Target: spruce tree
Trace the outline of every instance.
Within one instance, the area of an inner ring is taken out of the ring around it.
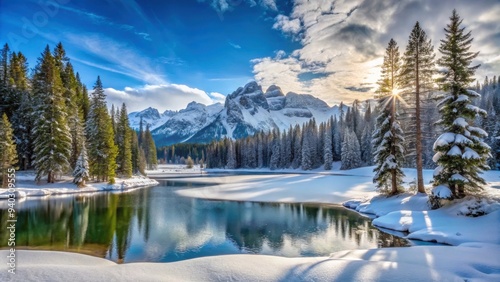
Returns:
[[[332,142],[333,138],[332,133],[331,124],[329,121],[325,128],[324,141],[324,169],[326,170],[330,170],[332,169],[333,155],[333,146]]]
[[[132,176],[132,130],[129,125],[129,122],[125,103],[123,103],[120,111],[119,112],[119,118],[116,125],[116,142],[118,149],[117,163],[118,167],[118,172],[125,177],[128,178]]]
[[[479,175],[483,170],[489,169],[486,162],[490,153],[489,148],[481,139],[487,136],[485,131],[473,124],[474,118],[479,115],[486,116],[486,112],[478,107],[472,104],[472,99],[481,96],[474,91],[467,89],[474,80],[474,74],[479,65],[471,66],[472,61],[479,53],[470,51],[472,41],[471,32],[465,32],[465,27],[461,27],[462,21],[455,10],[450,18],[450,22],[445,29],[445,39],[441,40],[439,51],[443,54],[437,63],[444,69],[440,84],[442,90],[446,92],[439,103],[441,118],[439,123],[444,129],[445,133],[438,137],[434,145],[435,154],[434,160],[438,165],[434,173],[434,186],[447,186],[455,197],[463,197],[466,192],[478,191],[485,182]]]
[[[397,103],[398,93],[397,89],[400,70],[399,49],[395,41],[391,39],[388,44],[382,67],[381,78],[378,83],[379,87],[377,91],[379,95],[378,104],[378,109],[379,115],[377,119],[377,127],[373,134],[373,146],[375,149],[374,157],[376,165],[374,172],[376,173],[373,180],[376,184],[379,191],[383,193],[397,194],[401,186],[404,174],[401,169],[404,156],[404,137],[399,123],[396,109]]]
[[[9,74],[9,69],[10,49],[8,45],[9,44],[5,44],[0,52],[0,114],[6,113],[8,118],[12,116],[12,104],[10,100]]]
[[[114,140],[114,134],[111,121],[111,118],[108,112],[106,104],[106,97],[100,77],[98,75],[91,98],[89,115],[86,124],[86,131],[87,135],[90,167],[90,174],[98,180],[96,181],[107,181],[110,183],[114,183],[116,164],[117,149]]]
[[[30,167],[33,156],[33,143],[34,137],[32,133],[33,125],[33,99],[29,83],[27,59],[21,52],[16,53],[12,53],[9,69],[9,84],[10,90],[16,98],[15,99],[15,107],[10,106],[14,111],[11,119],[13,126],[17,149],[18,153],[19,167],[25,170]]]
[[[359,142],[357,137],[353,130],[349,127],[346,127],[346,130],[344,134],[344,139],[342,143],[342,147],[341,160],[342,163],[341,168],[343,170],[351,169],[361,167],[362,163],[361,161],[360,148]]]
[[[146,127],[146,131],[144,132],[143,147],[146,159],[148,170],[153,170],[157,168],[157,155],[155,143],[150,130],[149,127],[149,123]]]
[[[40,181],[43,176],[47,174],[47,183],[54,183],[56,175],[59,175],[67,171],[69,167],[69,159],[71,151],[71,138],[67,122],[67,118],[63,91],[64,91],[59,72],[54,58],[50,52],[49,46],[47,46],[35,69],[35,73],[33,77],[33,90],[36,120],[34,124],[33,134],[35,135],[34,144],[34,164],[36,172],[36,180]]]
[[[0,168],[1,188],[8,188],[8,179],[7,174],[13,173],[8,170],[16,167],[13,166],[17,163],[17,158],[16,145],[14,141],[13,129],[7,117],[6,113],[3,113],[2,117],[0,120]]]
[[[409,39],[403,59],[403,64],[401,70],[401,86],[405,95],[410,97],[415,104],[414,112],[415,120],[415,139],[416,157],[417,179],[417,189],[419,193],[425,193],[423,178],[422,143],[421,112],[421,94],[432,89],[432,76],[435,72],[433,47],[424,30],[421,29],[419,22],[417,22],[414,27],[409,37]]]
[[[88,158],[85,146],[85,143],[82,143],[82,148],[80,152],[80,154],[76,162],[74,171],[73,172],[73,178],[74,176],[73,183],[75,184],[80,188],[85,186],[85,181],[87,181],[89,177],[89,167]]]

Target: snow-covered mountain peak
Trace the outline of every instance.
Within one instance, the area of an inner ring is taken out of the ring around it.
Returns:
[[[206,107],[204,104],[198,103],[194,101],[188,104],[186,108],[179,111],[180,113],[184,112],[193,111],[205,111]]]
[[[261,86],[256,83],[258,82],[253,81],[248,83],[243,87],[239,87],[238,89],[228,96],[231,100],[239,96],[248,95],[254,95],[263,94]]]
[[[167,111],[161,115],[157,109],[150,107],[146,109],[138,112],[133,112],[128,115],[129,119],[130,126],[136,130],[138,130],[140,126],[140,122],[142,117],[143,124],[143,128],[146,128],[146,126],[149,126],[151,130],[152,130],[163,124],[172,116],[176,113],[171,111],[166,115]]]
[[[148,108],[144,110],[137,113],[138,118],[139,117],[141,117],[144,119],[159,119],[160,117],[159,111],[157,109],[150,107],[148,107]]]

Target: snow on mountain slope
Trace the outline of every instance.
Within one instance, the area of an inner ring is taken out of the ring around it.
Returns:
[[[156,142],[160,145],[162,145],[183,142],[187,140],[207,125],[214,121],[222,110],[223,106],[219,103],[207,106],[199,103],[191,102],[186,109],[181,110],[170,118],[167,122],[153,130],[152,134]]]
[[[319,123],[327,120],[332,116],[340,116],[339,106],[330,107],[323,101],[311,95],[290,92],[285,95],[278,86],[272,85],[264,93],[262,87],[255,82],[250,82],[227,96],[224,105],[218,104],[207,106],[193,102],[188,105],[186,109],[175,112],[167,112],[160,115],[157,110],[150,108],[138,113],[133,113],[129,115],[133,127],[138,129],[140,115],[150,124],[153,129],[152,133],[158,147],[182,142],[197,143],[205,143],[226,137],[237,139],[242,138],[260,131],[267,131],[277,128],[281,130],[287,130],[290,126],[301,125],[313,118]],[[365,112],[366,103],[360,103],[360,111]],[[344,105],[343,111],[347,111],[349,107]]]
[[[170,119],[170,118],[177,113],[173,111],[165,111],[164,113],[160,114],[157,109],[155,109],[150,107],[140,112],[133,112],[128,115],[129,119],[130,126],[135,130],[139,130],[141,117],[142,117],[143,121],[143,126],[145,130],[147,124],[149,125],[151,130],[152,130],[162,125]]]

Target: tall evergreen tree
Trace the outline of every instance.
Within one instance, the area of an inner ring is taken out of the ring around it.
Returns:
[[[12,104],[10,100],[9,76],[9,69],[10,49],[8,45],[9,44],[5,44],[0,52],[0,114],[6,113],[8,118],[12,116],[12,111],[11,106]]]
[[[378,106],[379,115],[377,119],[377,127],[373,134],[373,143],[375,150],[374,157],[376,165],[374,180],[380,192],[393,194],[397,194],[403,180],[404,174],[401,169],[404,156],[404,139],[402,130],[398,120],[396,110],[398,94],[397,88],[399,79],[400,71],[399,49],[395,41],[391,39],[388,44],[382,67],[382,71],[381,78],[378,83],[379,87],[377,91],[379,93]]]
[[[17,162],[17,158],[16,145],[14,141],[13,129],[7,117],[6,113],[3,113],[2,117],[0,120],[0,168],[1,188],[8,188],[8,179],[7,175],[11,173],[8,169],[12,169]]]
[[[9,69],[9,83],[10,91],[15,97],[15,105],[10,107],[13,111],[11,120],[13,125],[14,133],[17,146],[19,164],[20,168],[25,170],[30,167],[33,156],[33,143],[34,137],[32,133],[34,119],[33,114],[34,105],[28,77],[28,66],[26,57],[20,52],[16,53],[12,53]]]
[[[231,140],[230,139],[229,143],[226,168],[227,167],[229,169],[233,169],[237,168],[236,155],[236,150],[234,144],[235,143]]]
[[[118,149],[117,163],[118,167],[118,172],[123,176],[128,178],[132,176],[132,170],[133,172],[132,163],[132,130],[129,125],[129,122],[125,103],[123,103],[120,111],[119,112],[119,118],[117,122],[116,128],[117,128],[115,136],[116,136],[116,142]]]
[[[80,188],[85,186],[85,182],[88,180],[89,176],[89,169],[88,158],[84,142],[81,150],[80,154],[76,162],[74,171],[73,172],[73,178],[74,176],[73,183],[75,184]]]
[[[419,193],[425,193],[423,178],[422,143],[421,112],[420,106],[421,94],[431,89],[433,84],[432,80],[432,76],[435,72],[433,47],[424,30],[421,29],[419,22],[417,22],[414,27],[409,37],[408,45],[404,54],[403,63],[401,71],[401,83],[404,93],[414,99],[415,107],[415,130],[416,134],[415,138],[417,177],[417,189]]]
[[[485,131],[478,127],[473,126],[473,120],[478,115],[486,116],[486,112],[472,104],[472,99],[479,97],[476,92],[468,89],[469,85],[474,81],[474,74],[479,65],[471,66],[472,61],[479,53],[470,51],[472,41],[471,32],[465,32],[465,27],[461,27],[462,21],[454,9],[450,21],[445,30],[445,38],[441,42],[439,50],[443,55],[438,62],[444,69],[443,76],[440,80],[440,86],[446,93],[439,104],[441,116],[440,124],[444,127],[445,133],[438,137],[434,145],[435,154],[434,159],[438,165],[434,174],[434,185],[440,185],[447,186],[452,192],[454,196],[463,197],[466,191],[472,192],[479,189],[486,183],[479,175],[482,170],[489,169],[486,162],[490,153],[489,148],[481,139],[487,136]]]
[[[111,118],[108,112],[106,104],[106,97],[100,77],[98,75],[94,88],[91,99],[89,115],[86,125],[86,131],[87,135],[90,167],[90,174],[98,180],[96,181],[109,181],[109,183],[114,183],[116,164],[117,148],[114,142],[114,134],[111,121]]]
[[[344,139],[342,143],[342,147],[341,160],[342,163],[341,168],[343,170],[357,168],[362,165],[361,161],[360,148],[359,142],[357,137],[353,130],[349,127],[346,127],[346,130],[344,134]]]
[[[67,118],[63,93],[63,87],[59,72],[55,60],[50,51],[49,46],[47,46],[35,69],[35,73],[33,77],[33,89],[36,119],[33,132],[35,136],[34,145],[34,153],[35,155],[34,164],[36,171],[36,180],[40,181],[43,176],[47,174],[47,183],[54,183],[56,175],[66,172],[69,167],[69,159],[71,151],[71,139],[67,122]]]
[[[333,155],[333,147],[332,142],[333,138],[332,133],[331,124],[329,121],[325,128],[324,141],[324,169],[326,170],[330,170],[332,169]]]
[[[146,131],[144,132],[143,147],[146,159],[148,169],[152,170],[156,168],[158,163],[157,158],[157,153],[155,143],[150,130],[149,127],[149,123],[146,127]]]

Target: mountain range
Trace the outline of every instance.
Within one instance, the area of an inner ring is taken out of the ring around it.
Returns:
[[[289,91],[285,96],[279,86],[272,85],[264,92],[261,86],[254,82],[250,82],[227,96],[224,105],[219,103],[206,106],[202,104],[194,102],[189,103],[185,109],[178,111],[166,111],[162,113],[151,107],[139,112],[133,112],[128,115],[131,127],[138,130],[142,116],[144,129],[148,123],[157,146],[162,146],[185,142],[194,143],[207,143],[213,140],[228,137],[236,139],[248,136],[262,130],[267,131],[276,128],[283,130],[295,125],[304,123],[314,117],[318,123],[325,121],[333,115],[338,116],[340,113],[338,105],[331,107],[322,100],[308,94],[297,94]],[[360,103],[362,112],[366,103]],[[344,105],[344,112],[349,107]]]

